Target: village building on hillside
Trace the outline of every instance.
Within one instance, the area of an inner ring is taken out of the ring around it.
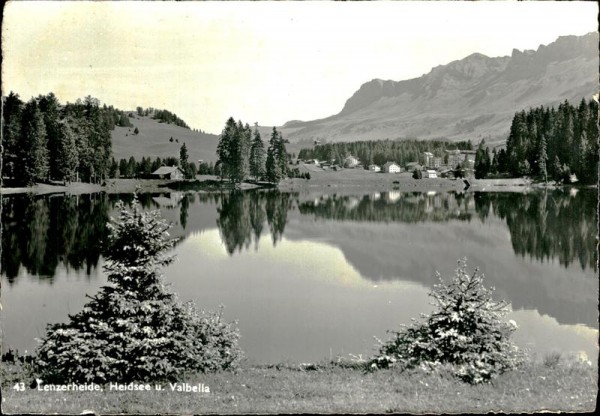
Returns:
[[[369,166],[369,170],[373,172],[379,172],[381,171],[381,167],[377,165],[373,164],[372,164],[370,165]]]
[[[457,167],[460,164],[463,168],[468,170],[474,168],[476,151],[474,150],[446,150],[448,157],[448,161],[447,166],[453,169]]]
[[[442,162],[442,158],[434,156],[431,152],[424,152],[425,160],[425,166],[429,168],[438,169],[441,167]]]
[[[446,152],[448,159],[447,165],[452,168],[456,168],[458,164],[462,163],[462,159],[460,150],[448,150],[444,151]]]
[[[432,166],[432,162],[434,157],[433,153],[429,152],[424,152],[425,163],[423,164],[427,167],[428,167]]]
[[[422,176],[425,178],[438,178],[437,173],[435,170],[426,170],[424,175]]]
[[[358,166],[359,162],[359,160],[355,157],[351,155],[344,159],[344,167],[349,168],[354,168]]]
[[[398,165],[394,162],[388,162],[384,164],[384,172],[389,173],[400,173],[401,169],[399,165]]]
[[[162,166],[151,174],[152,177],[158,179],[183,179],[184,175],[180,168],[176,166]]]

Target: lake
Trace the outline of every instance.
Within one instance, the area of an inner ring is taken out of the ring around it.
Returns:
[[[510,317],[519,324],[514,340],[539,357],[549,353],[586,354],[595,363],[597,355],[598,309],[596,189],[572,189],[518,193],[450,192],[379,192],[361,195],[338,193],[293,194],[270,191],[140,194],[143,209],[160,209],[164,217],[173,223],[172,236],[180,239],[173,250],[178,260],[164,270],[165,278],[182,301],[192,300],[201,308],[214,309],[223,304],[226,320],[238,320],[244,353],[252,362],[312,362],[348,354],[368,356],[375,352],[375,338],[387,339],[386,333],[432,310],[428,293],[437,281],[436,270],[446,278],[452,277],[459,258],[468,257],[469,268],[480,267],[488,286],[495,287],[495,297],[513,303]],[[48,323],[63,322],[82,308],[90,296],[106,283],[101,252],[108,232],[106,226],[118,200],[130,202],[134,196],[99,193],[74,196],[54,195],[18,195],[2,197],[2,347],[32,351]]]

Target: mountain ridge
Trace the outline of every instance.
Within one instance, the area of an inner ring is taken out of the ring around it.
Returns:
[[[340,112],[325,118],[309,121],[292,120],[281,126],[284,136],[294,142],[310,140],[344,141],[390,139],[412,137],[427,139],[443,137],[458,140],[488,137],[498,140],[505,139],[514,113],[520,110],[541,105],[552,106],[564,101],[579,102],[582,98],[589,99],[598,89],[598,32],[591,32],[582,36],[566,35],[547,45],[541,45],[535,50],[513,50],[511,56],[491,57],[475,52],[462,59],[434,67],[427,73],[419,77],[400,81],[373,79],[365,83],[348,99]]]

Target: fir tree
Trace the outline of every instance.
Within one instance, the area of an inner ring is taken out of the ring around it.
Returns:
[[[23,171],[23,177],[26,183],[32,184],[38,181],[43,181],[48,179],[49,171],[49,154],[47,146],[47,141],[45,125],[36,101],[33,99],[27,103],[23,112],[23,120],[22,133],[23,137],[22,144],[19,148],[19,152],[21,156]]]
[[[76,180],[79,161],[79,155],[75,136],[69,124],[65,121],[58,122],[56,129],[57,139],[55,154],[56,173],[57,177],[67,182],[71,182]]]
[[[468,273],[466,259],[458,261],[458,268],[452,281],[448,283],[444,282],[438,272],[439,282],[429,294],[434,299],[437,309],[430,315],[423,315],[424,320],[405,327],[390,340],[381,344],[379,354],[371,360],[371,369],[396,366],[402,369],[417,367],[432,369],[447,366],[459,379],[474,384],[489,381],[498,375],[516,367],[523,362],[525,355],[511,342],[510,337],[516,328],[516,323],[501,320],[510,310],[509,304],[503,301],[495,301],[492,297],[492,292],[483,286],[484,275],[477,269],[472,273]]]
[[[277,183],[286,176],[288,159],[284,141],[281,133],[277,131],[275,127],[273,128],[267,152],[266,165],[266,177],[268,181]]]
[[[90,299],[81,312],[70,316],[69,322],[49,325],[37,351],[35,374],[46,383],[84,383],[176,381],[187,371],[213,371],[235,367],[241,357],[241,352],[237,346],[239,335],[234,325],[223,322],[220,313],[199,312],[192,303],[180,304],[175,294],[169,291],[161,274],[162,268],[173,261],[173,257],[165,255],[174,245],[174,240],[167,239],[169,226],[160,216],[159,211],[143,212],[135,199],[131,212],[119,203],[119,219],[110,224],[111,233],[105,252],[105,268],[109,283]]]
[[[217,148],[218,163],[220,167],[220,173],[221,179],[229,177],[233,156],[231,153],[232,143],[234,139],[235,131],[237,126],[232,116],[227,121],[225,126],[220,136],[220,139]]]
[[[538,160],[539,162],[538,164],[541,176],[544,178],[544,182],[547,183],[547,160],[548,158],[546,150],[547,145],[546,144],[546,139],[544,135],[542,135],[541,138],[540,143],[539,156]]]
[[[251,146],[250,157],[250,174],[257,180],[263,177],[265,173],[265,152],[264,145],[257,127],[255,127],[254,134],[254,138]]]
[[[179,164],[180,167],[186,178],[192,177],[191,176],[189,171],[188,158],[188,154],[187,147],[185,143],[184,142],[180,149]]]
[[[2,176],[13,177],[18,173],[21,165],[20,154],[23,103],[20,99],[18,94],[16,94],[12,92],[7,96],[2,109],[2,145],[3,149],[2,160]]]

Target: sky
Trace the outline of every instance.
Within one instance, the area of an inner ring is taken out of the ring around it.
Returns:
[[[346,101],[364,83],[376,78],[397,81],[419,77],[433,68],[478,52],[491,57],[511,55],[513,49],[535,49],[564,35],[581,35],[597,30],[598,7],[595,2],[428,2],[409,1],[387,2],[126,2],[13,1],[5,6],[2,33],[2,95],[15,91],[23,100],[52,91],[63,104],[90,95],[123,110],[131,110],[138,106],[169,109],[194,128],[218,134],[229,117],[266,126],[281,125],[290,120],[311,120],[338,114]]]

